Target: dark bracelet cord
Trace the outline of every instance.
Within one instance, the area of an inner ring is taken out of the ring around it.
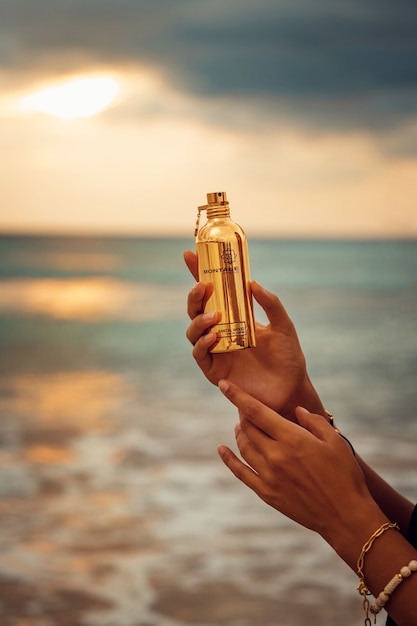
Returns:
[[[352,444],[351,443],[339,430],[336,426],[334,422],[334,417],[330,412],[325,409],[326,414],[328,418],[330,424],[341,437],[347,442],[351,449],[354,456],[356,456],[356,454]]]
[[[356,454],[353,446],[346,436],[345,436],[339,432],[339,435],[347,442],[351,449],[354,456],[356,456]]]

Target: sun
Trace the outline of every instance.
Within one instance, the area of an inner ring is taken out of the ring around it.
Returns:
[[[108,107],[115,99],[119,92],[119,82],[111,76],[102,75],[76,77],[59,82],[30,93],[19,100],[19,109],[24,113],[43,113],[64,120],[88,117],[96,115]]]

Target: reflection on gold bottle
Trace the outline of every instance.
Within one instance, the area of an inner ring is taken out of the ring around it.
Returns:
[[[241,228],[230,219],[230,211],[225,192],[215,192],[207,194],[208,205],[198,207],[199,216],[202,210],[207,210],[207,223],[198,230],[198,222],[196,229],[196,246],[198,258],[199,278],[201,282],[213,284],[213,292],[206,303],[204,312],[221,311],[221,321],[211,329],[219,338],[211,352],[226,352],[255,346],[255,337],[253,307],[250,285],[250,275],[246,236]]]

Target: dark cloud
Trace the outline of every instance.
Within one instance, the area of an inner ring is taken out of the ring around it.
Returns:
[[[364,13],[360,6],[357,12],[335,12],[335,3],[327,15],[320,12],[316,14],[279,10],[279,4],[269,14],[248,15],[230,23],[204,22],[183,25],[180,29],[184,35],[182,39],[197,53],[189,58],[188,66],[196,75],[204,63],[206,83],[210,88],[220,92],[229,91],[242,93],[253,92],[294,96],[309,95],[350,96],[376,89],[405,89],[417,86],[417,41],[416,37],[417,17],[417,2],[412,6],[399,2],[395,7],[395,14],[377,5],[371,15]]]
[[[274,0],[35,0],[0,0],[0,60],[3,68],[18,70],[46,66],[57,69],[75,69],[88,62],[144,64],[159,68],[174,86],[199,96],[256,100],[272,113],[276,103],[278,110],[291,109],[302,117],[342,124],[397,124],[412,118],[417,110],[417,2],[413,0],[342,0]]]

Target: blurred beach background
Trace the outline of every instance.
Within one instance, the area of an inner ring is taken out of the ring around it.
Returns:
[[[196,368],[186,338],[186,295],[193,282],[182,261],[182,250],[193,246],[192,239],[53,237],[1,237],[0,241],[1,433],[0,472],[1,514],[0,608],[1,624],[45,626],[181,626],[188,624],[248,626],[331,622],[352,626],[361,620],[361,605],[355,589],[357,579],[321,540],[271,510],[231,476],[216,455],[218,443],[232,444],[236,413]],[[250,242],[252,275],[280,296],[297,326],[315,384],[340,426],[356,447],[391,483],[416,500],[417,407],[417,247],[413,241],[309,241],[256,239]]]
[[[186,337],[186,295],[194,282],[182,261],[183,250],[192,248],[196,209],[213,190],[227,191],[233,216],[248,234],[252,277],[279,295],[296,325],[313,380],[325,404],[358,451],[397,488],[416,502],[417,430],[417,89],[416,50],[417,4],[409,2],[307,1],[229,0],[101,0],[57,2],[50,0],[0,0],[0,560],[0,625],[7,626],[315,626],[329,623],[352,626],[364,619],[355,576],[320,539],[270,509],[231,475],[216,456],[219,442],[234,446],[235,411],[196,368]]]

